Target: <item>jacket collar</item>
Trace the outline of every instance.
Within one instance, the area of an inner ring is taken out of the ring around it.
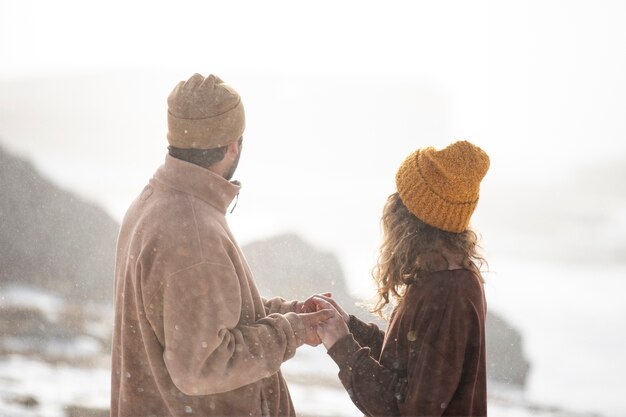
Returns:
[[[241,187],[237,184],[229,181],[207,169],[185,161],[166,155],[165,163],[159,167],[154,175],[153,179],[169,187],[198,198],[206,202],[225,214],[228,207],[239,192]]]

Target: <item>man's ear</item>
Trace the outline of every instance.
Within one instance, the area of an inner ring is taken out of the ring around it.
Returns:
[[[239,144],[236,140],[235,142],[233,142],[228,145],[227,152],[230,156],[236,156],[239,152]]]

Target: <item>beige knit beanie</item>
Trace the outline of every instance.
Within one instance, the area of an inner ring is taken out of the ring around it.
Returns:
[[[245,126],[245,113],[239,94],[231,87],[226,84],[217,76],[210,75],[206,78],[199,74],[194,74],[189,80],[180,82],[173,90],[168,97],[168,131],[167,138],[170,145],[180,148],[209,149],[224,146],[236,141],[242,136]]]
[[[488,155],[480,148],[466,141],[458,141],[441,150],[430,147],[419,149],[407,157],[401,165],[396,175],[396,187],[402,201],[411,213],[427,224],[446,231],[460,233],[467,229],[472,214],[478,203],[480,183],[489,168],[490,162]]]

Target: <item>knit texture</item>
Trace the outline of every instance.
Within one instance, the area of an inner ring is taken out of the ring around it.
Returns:
[[[167,136],[169,144],[179,148],[210,149],[224,146],[236,141],[242,136],[245,126],[245,113],[239,94],[231,87],[226,84],[217,76],[210,75],[206,78],[199,74],[194,74],[189,80],[180,82],[173,90],[168,97],[168,132]]]
[[[446,231],[458,233],[465,231],[469,225],[470,219],[478,203],[480,183],[489,168],[490,162],[488,155],[480,148],[467,141],[458,141],[440,150],[430,147],[419,149],[411,154],[404,160],[396,174],[396,187],[402,201],[411,213],[424,222],[432,226]]]

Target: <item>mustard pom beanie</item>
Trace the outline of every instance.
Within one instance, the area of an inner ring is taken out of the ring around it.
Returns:
[[[226,84],[217,76],[210,75],[206,78],[199,74],[194,74],[189,80],[180,82],[173,90],[168,97],[168,131],[167,138],[170,145],[180,148],[209,149],[224,146],[236,141],[242,136],[245,126],[245,113],[239,94],[231,87]]]
[[[460,233],[466,230],[469,225],[470,219],[478,203],[480,183],[489,168],[490,162],[488,155],[480,148],[466,141],[458,141],[440,150],[430,147],[419,149],[411,154],[404,160],[396,174],[396,187],[402,201],[409,211],[425,223],[448,232]]]

